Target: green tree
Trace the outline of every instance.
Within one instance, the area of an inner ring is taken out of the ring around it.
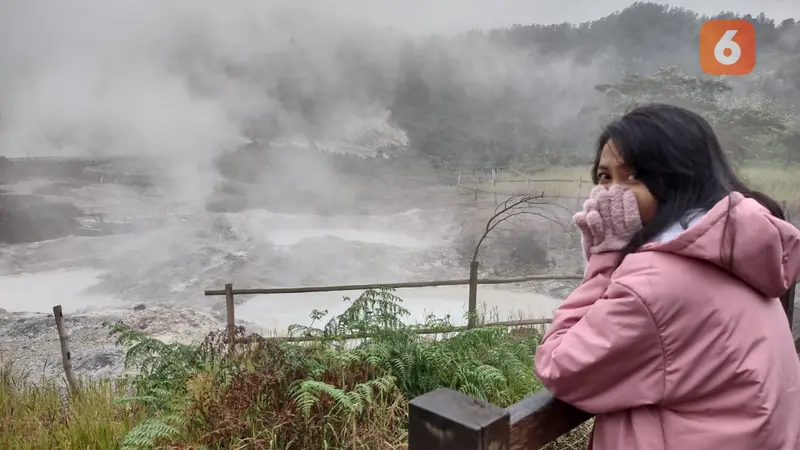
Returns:
[[[674,104],[698,112],[710,121],[721,138],[726,149],[739,161],[748,158],[785,158],[793,141],[789,138],[793,125],[798,123],[798,118],[793,109],[779,105],[756,94],[741,96],[732,95],[732,88],[728,82],[722,80],[688,75],[674,67],[661,69],[651,76],[636,74],[628,75],[618,83],[598,85],[595,89],[603,94],[609,102],[609,114],[603,120],[622,114],[636,104],[655,102]]]

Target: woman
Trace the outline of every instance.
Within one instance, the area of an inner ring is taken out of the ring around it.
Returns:
[[[554,313],[553,324],[535,353],[536,372],[544,386],[562,400],[596,416],[590,448],[601,450],[800,450],[800,366],[784,310],[778,299],[800,276],[800,231],[782,219],[779,206],[765,195],[749,190],[734,174],[710,125],[702,117],[679,107],[655,104],[639,107],[609,125],[600,136],[592,175],[596,186],[575,221],[581,232],[588,262],[583,282]]]

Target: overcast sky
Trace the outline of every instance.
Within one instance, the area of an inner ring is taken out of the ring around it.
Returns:
[[[632,0],[338,0],[335,4],[355,18],[366,19],[372,23],[380,22],[410,32],[432,32],[447,33],[463,31],[472,28],[491,28],[522,24],[540,23],[545,24],[567,22],[578,23],[596,19],[610,14],[633,4]],[[761,11],[777,21],[792,17],[800,20],[800,0],[672,0],[658,2],[687,8],[699,13],[711,15],[724,10],[757,15]],[[331,0],[318,0],[326,3]]]

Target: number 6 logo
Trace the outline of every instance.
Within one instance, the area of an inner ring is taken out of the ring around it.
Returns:
[[[755,30],[752,24],[745,20],[710,20],[703,24],[700,31],[699,53],[701,69],[709,75],[744,75],[752,72],[755,65],[756,54],[755,35]]]
[[[714,48],[714,55],[716,60],[722,65],[729,66],[734,64],[740,60],[742,52],[741,46],[732,40],[737,33],[737,30],[727,30],[721,39],[719,40]],[[726,54],[726,50],[730,50],[730,54]]]

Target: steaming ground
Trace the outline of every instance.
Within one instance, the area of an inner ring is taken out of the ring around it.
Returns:
[[[135,232],[101,237],[69,237],[34,243],[0,247],[0,348],[4,357],[36,373],[60,375],[59,345],[51,313],[53,305],[62,304],[71,338],[72,352],[77,373],[90,376],[107,376],[121,373],[123,352],[115,346],[106,326],[119,320],[164,340],[197,341],[210,331],[224,327],[224,298],[203,296],[204,289],[220,289],[228,281],[239,287],[278,287],[467,278],[467,270],[456,249],[457,226],[471,212],[453,203],[453,192],[439,202],[426,200],[421,208],[407,209],[409,201],[358,206],[381,214],[294,214],[255,209],[234,213],[212,213],[200,208],[174,204],[154,192],[117,185],[95,185],[69,188],[59,184],[32,180],[4,187],[11,192],[36,192],[53,200],[68,201],[85,210],[105,212],[112,221],[116,210],[128,217],[162,211],[160,219],[141,222]],[[314,308],[336,314],[346,307],[341,297],[359,295],[355,292],[237,297],[237,318],[248,330],[284,334],[290,324],[310,324],[309,315]],[[500,319],[549,316],[563,294],[564,284],[554,283],[495,289],[481,286],[479,296],[480,306]],[[462,323],[468,294],[465,287],[398,290],[411,314],[409,322],[422,322],[427,314],[450,315],[454,323]],[[181,213],[163,216],[164,211],[177,211]]]

